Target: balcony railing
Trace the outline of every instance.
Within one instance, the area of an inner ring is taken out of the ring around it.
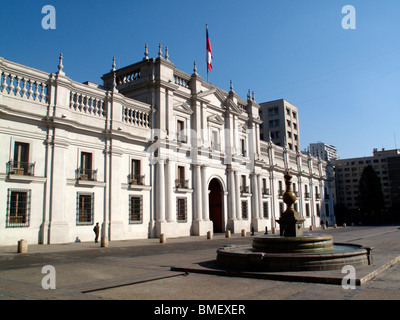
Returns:
[[[134,185],[144,185],[144,175],[134,174],[130,174],[129,177],[129,184]]]
[[[320,193],[317,193],[316,195],[316,199],[321,199],[321,197]]]
[[[86,169],[78,168],[76,172],[77,172],[77,178],[78,180],[89,181],[97,181],[97,174],[98,170]]]
[[[262,194],[265,195],[270,195],[270,191],[269,188],[263,188],[262,190]]]
[[[243,193],[249,193],[249,186],[240,186],[240,192]]]
[[[310,198],[310,193],[306,192],[305,193],[305,198]]]
[[[7,163],[7,174],[23,175],[34,176],[35,163],[24,162],[14,161],[12,160]]]
[[[189,189],[188,188],[188,186],[189,180],[180,179],[176,179],[175,182],[176,189],[177,188]]]

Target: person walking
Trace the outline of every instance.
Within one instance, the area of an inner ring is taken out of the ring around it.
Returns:
[[[93,230],[95,234],[95,243],[98,243],[98,241],[100,229],[99,223],[97,222],[94,228],[93,229]]]

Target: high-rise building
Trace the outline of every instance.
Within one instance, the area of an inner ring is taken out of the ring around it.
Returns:
[[[319,143],[310,143],[308,151],[311,155],[315,157],[319,157],[324,160],[327,161],[331,161],[337,159],[338,159],[337,153],[337,149],[333,145],[329,145],[322,142],[317,142]]]
[[[297,107],[283,99],[268,102],[260,103],[260,116],[264,123],[260,127],[260,135],[262,140],[269,141],[270,138],[274,144],[284,147],[285,146],[290,150],[301,152],[300,146],[299,123]]]

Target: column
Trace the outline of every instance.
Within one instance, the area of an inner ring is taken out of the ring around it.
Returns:
[[[166,210],[166,218],[167,222],[174,222],[176,221],[176,217],[175,198],[173,191],[175,184],[175,162],[174,162],[170,159],[169,158],[167,165],[167,178],[165,190],[165,198],[167,207]]]
[[[265,218],[264,217],[263,206],[262,189],[263,186],[262,183],[261,175],[259,174],[257,174],[257,178],[258,186],[257,190],[258,198],[259,217],[261,219]]]
[[[228,219],[235,219],[236,215],[236,200],[235,192],[236,194],[235,185],[235,181],[234,172],[230,167],[228,170],[228,179],[229,205]]]
[[[202,217],[204,221],[209,221],[209,197],[207,179],[207,167],[203,165],[201,168],[201,172],[202,190],[202,205],[203,213]]]
[[[241,220],[242,219],[241,214],[241,208],[240,189],[240,185],[241,181],[240,176],[240,172],[236,171],[235,172],[235,188],[236,206],[236,218],[237,220]]]
[[[257,219],[259,218],[259,211],[261,211],[259,205],[259,188],[257,176],[255,173],[252,173],[251,175],[252,191],[252,218]]]
[[[270,181],[271,202],[271,230],[272,228],[274,229],[276,228],[275,219],[276,221],[275,213],[276,209],[275,211],[276,204],[277,194],[275,191],[275,186],[274,182],[273,172],[271,172]]]
[[[193,165],[194,173],[194,177],[193,181],[194,185],[194,205],[193,209],[194,213],[194,220],[197,221],[201,221],[202,219],[202,198],[201,169],[199,164],[195,164]]]
[[[158,160],[157,167],[157,175],[156,184],[157,188],[156,195],[156,206],[157,204],[156,220],[160,222],[165,222],[165,179],[164,164],[164,160]]]

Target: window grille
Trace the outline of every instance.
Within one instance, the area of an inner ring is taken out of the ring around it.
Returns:
[[[142,223],[143,221],[142,215],[143,209],[143,201],[142,196],[136,196],[130,195],[129,198],[129,223],[131,224],[135,224]]]
[[[187,220],[187,199],[185,198],[178,198],[177,201],[177,221],[180,222],[186,222]]]
[[[94,201],[94,193],[79,193],[78,191],[77,196],[77,217],[76,221],[77,225],[92,225],[93,223]]]
[[[266,202],[263,202],[263,214],[264,218],[269,219],[269,208],[268,201],[264,201]]]
[[[241,203],[242,215],[242,219],[248,219],[248,201],[242,201]]]
[[[29,227],[30,223],[31,199],[31,190],[21,189],[8,189],[7,210],[6,227]]]

